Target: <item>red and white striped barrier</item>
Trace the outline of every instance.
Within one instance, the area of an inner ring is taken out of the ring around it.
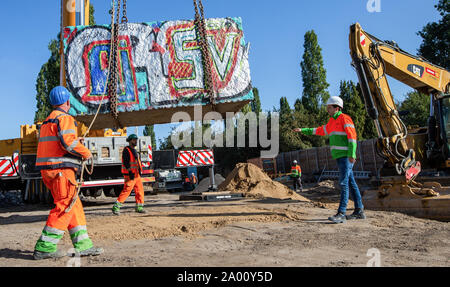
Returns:
[[[12,157],[1,157],[0,160],[0,177],[9,177],[18,176],[18,169],[19,155],[18,153],[14,153]]]
[[[152,145],[148,145],[148,153],[149,161],[152,161]]]
[[[189,151],[180,151],[178,155],[177,163],[176,167],[202,166],[214,165],[214,158],[213,151],[211,150],[193,150]]]

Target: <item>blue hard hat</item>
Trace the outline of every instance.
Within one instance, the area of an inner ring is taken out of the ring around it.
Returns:
[[[71,94],[65,87],[61,86],[57,86],[52,89],[49,96],[51,105],[56,106],[63,104],[69,100]]]

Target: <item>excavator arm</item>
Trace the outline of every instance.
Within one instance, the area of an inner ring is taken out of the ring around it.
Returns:
[[[429,94],[432,98],[432,103],[448,93],[450,76],[449,72],[442,68],[428,62],[424,59],[407,53],[399,48],[394,42],[382,41],[364,31],[358,23],[351,26],[349,40],[352,63],[357,72],[367,111],[370,117],[374,120],[378,135],[377,148],[380,154],[397,169],[398,174],[405,174],[407,181],[412,181],[420,171],[420,162],[416,162],[414,149],[409,148],[406,139],[408,132],[407,128],[401,119],[388,83],[387,74],[424,94]]]

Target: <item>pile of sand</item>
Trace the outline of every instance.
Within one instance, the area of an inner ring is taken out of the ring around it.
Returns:
[[[235,169],[228,176],[223,183],[218,186],[220,191],[229,191],[232,193],[242,193],[247,197],[266,198],[287,199],[298,200],[307,202],[309,200],[295,192],[279,182],[274,181],[263,172],[260,168],[253,164],[249,163],[241,163],[236,165]]]

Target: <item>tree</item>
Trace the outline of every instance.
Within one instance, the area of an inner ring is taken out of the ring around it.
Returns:
[[[43,121],[50,114],[53,109],[49,101],[48,96],[52,88],[56,86],[60,85],[60,57],[59,53],[60,43],[60,32],[55,39],[51,40],[48,46],[51,55],[47,62],[43,64],[37,77],[36,82],[36,109],[34,121],[35,122]],[[94,14],[95,10],[91,3],[89,8],[90,14],[90,18],[89,25],[95,25],[95,21]]]
[[[327,89],[329,85],[326,80],[326,71],[323,64],[323,58],[321,52],[321,47],[319,46],[317,36],[313,30],[312,30],[305,33],[304,38],[304,50],[303,59],[300,65],[301,67],[301,72],[303,83],[303,90],[302,103],[305,108],[313,114],[318,115],[322,103],[324,103],[328,100],[329,96]]]
[[[401,111],[406,111],[409,113],[402,117],[402,119],[407,126],[417,126],[421,127],[426,126],[429,115],[430,101],[430,97],[424,94],[422,94],[416,91],[412,91],[407,94],[405,100],[400,104],[399,109]]]
[[[146,125],[143,131],[144,136],[149,136],[151,137],[152,149],[155,150],[156,148],[156,136],[154,130],[154,125]]]
[[[249,104],[251,104],[251,108],[252,112],[254,112],[258,115],[262,112],[261,105],[260,97],[259,95],[259,91],[257,88],[253,88],[254,100]]]
[[[363,138],[364,131],[367,114],[364,104],[362,101],[357,89],[357,85],[351,81],[340,81],[340,96],[344,102],[344,107],[343,112],[349,115],[352,119],[355,125],[355,127],[358,136],[358,140],[362,140]]]
[[[421,45],[418,50],[419,54],[433,63],[449,70],[450,68],[450,1],[446,0],[439,0],[438,4],[434,6],[440,13],[442,19],[437,22],[433,22],[429,23],[420,31],[417,34],[421,36],[423,40]]]
[[[364,129],[362,135],[362,139],[372,139],[378,137],[374,121],[368,114],[367,110],[365,110],[365,116]],[[362,103],[364,104],[364,108],[366,108],[364,103],[364,99],[361,88],[359,82],[356,86],[357,93],[360,98]]]

